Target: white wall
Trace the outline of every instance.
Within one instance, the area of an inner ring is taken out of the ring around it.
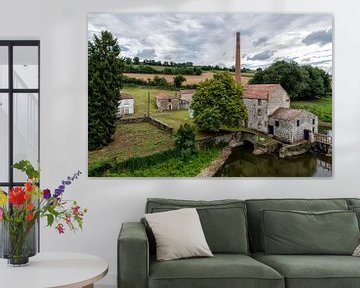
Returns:
[[[85,1],[63,0],[1,0],[0,17],[0,39],[41,39],[41,157],[43,186],[55,187],[64,176],[79,169],[84,172],[80,180],[71,187],[66,195],[70,198],[75,198],[90,210],[86,218],[84,231],[74,236],[70,233],[60,236],[46,228],[42,229],[42,241],[41,246],[43,251],[76,251],[96,254],[105,258],[110,264],[109,276],[101,282],[105,284],[115,284],[116,274],[116,240],[122,221],[138,221],[144,210],[144,204],[147,197],[189,198],[196,199],[239,198],[280,197],[341,197],[350,196],[359,197],[360,129],[360,87],[358,79],[358,70],[360,62],[360,39],[358,35],[360,25],[360,3],[355,0],[318,0],[314,1],[294,0],[210,1],[202,0],[160,1],[138,0],[89,0]],[[334,13],[335,91],[335,141],[334,176],[330,179],[195,179],[90,179],[86,177],[87,171],[87,14],[97,12],[145,12],[327,12]]]

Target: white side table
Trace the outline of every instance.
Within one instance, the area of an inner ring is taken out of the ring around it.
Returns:
[[[11,267],[7,266],[7,260],[3,259],[0,260],[0,287],[3,288],[79,288],[94,288],[93,284],[105,276],[108,271],[108,264],[104,259],[91,255],[76,253],[65,253],[39,253],[35,256],[30,258],[29,266],[17,267]]]

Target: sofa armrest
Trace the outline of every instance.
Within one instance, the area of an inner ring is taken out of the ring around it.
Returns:
[[[117,266],[118,280],[118,288],[145,288],[148,286],[149,264],[149,247],[148,240],[144,225],[140,223],[136,223],[123,223],[119,235],[117,244],[118,260]]]

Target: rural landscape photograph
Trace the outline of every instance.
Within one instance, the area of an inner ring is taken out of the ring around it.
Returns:
[[[329,14],[274,14],[252,13],[214,14],[88,14],[88,177],[331,177],[333,173],[332,165],[333,145],[332,97],[333,73],[333,17]]]

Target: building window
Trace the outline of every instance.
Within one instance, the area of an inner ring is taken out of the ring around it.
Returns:
[[[312,127],[312,132],[315,133],[315,129],[316,128]]]
[[[279,121],[275,121],[275,127],[279,127]]]
[[[40,42],[27,40],[25,41],[14,41],[0,40],[0,149],[0,186],[3,190],[8,191],[15,186],[23,186],[26,180],[25,174],[11,167],[13,164],[21,160],[29,160],[36,168],[39,157],[39,115],[40,87]]]
[[[261,106],[262,104],[262,103],[261,99],[258,99],[258,106]]]
[[[312,119],[312,124],[315,125],[315,118]]]
[[[261,109],[258,109],[257,111],[257,115],[260,116],[262,116],[262,113]]]
[[[297,127],[301,126],[300,125],[300,120],[297,120],[296,123]]]

